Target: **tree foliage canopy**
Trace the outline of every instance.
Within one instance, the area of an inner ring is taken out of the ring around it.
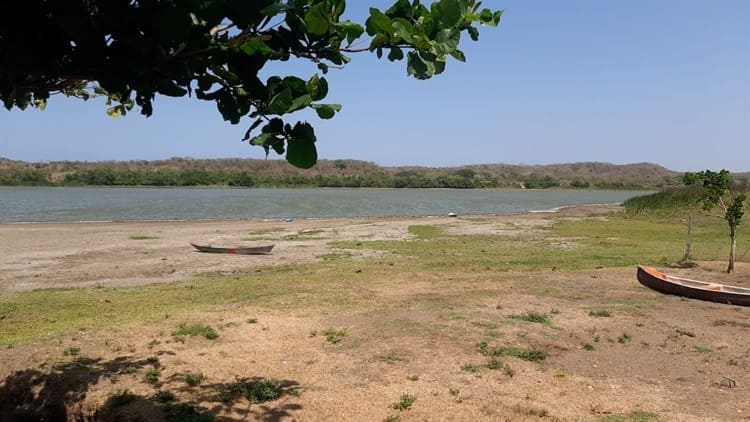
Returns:
[[[321,119],[330,119],[341,109],[341,105],[324,103],[329,87],[324,76],[332,67],[340,68],[351,60],[346,54],[368,51],[392,61],[406,60],[408,74],[418,79],[426,79],[444,72],[448,55],[462,62],[465,56],[458,47],[463,33],[475,41],[479,38],[478,25],[497,26],[502,12],[483,8],[476,0],[439,0],[427,6],[418,1],[398,0],[384,12],[372,7],[364,26],[341,18],[346,6],[346,0],[72,0],[68,1],[18,0],[3,5],[0,15],[0,99],[7,109],[45,106],[50,95],[59,93],[85,100],[94,95],[107,96],[108,114],[117,117],[137,107],[143,115],[151,116],[156,94],[177,97],[191,96],[215,103],[224,120],[237,125],[244,116],[251,122],[243,140],[285,156],[290,163],[299,167],[311,167],[317,160],[315,129],[307,122],[286,123],[285,116],[303,109],[313,109]],[[262,81],[258,73],[272,61],[289,61],[292,57],[314,62],[321,73],[304,79],[297,76],[272,76]],[[366,33],[370,44],[359,48],[354,44]]]

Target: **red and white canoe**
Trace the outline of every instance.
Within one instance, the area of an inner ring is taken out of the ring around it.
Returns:
[[[739,287],[672,276],[661,272],[651,267],[643,266],[639,266],[637,273],[638,281],[645,286],[663,293],[709,301],[744,306],[750,306],[750,288]]]

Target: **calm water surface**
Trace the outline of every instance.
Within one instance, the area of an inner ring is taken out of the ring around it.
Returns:
[[[452,212],[462,215],[501,214],[548,210],[568,205],[620,203],[631,197],[648,193],[644,191],[560,190],[437,190],[415,189],[203,189],[159,188],[54,188],[0,187],[0,222],[46,222],[142,220],[283,218],[359,217],[366,216],[409,216],[442,215]]]

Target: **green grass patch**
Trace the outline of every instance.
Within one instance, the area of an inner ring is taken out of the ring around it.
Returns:
[[[158,382],[161,375],[161,370],[157,368],[153,368],[149,370],[147,370],[144,374],[144,379],[149,382],[154,383]]]
[[[241,380],[234,383],[228,384],[222,387],[219,392],[219,399],[223,402],[230,402],[242,397],[247,399],[254,403],[262,403],[275,400],[279,398],[283,395],[284,391],[279,381],[271,379],[258,379],[256,380]]]
[[[421,225],[413,225],[408,227],[408,232],[416,237],[421,240],[428,240],[443,235],[443,230],[437,226]]]
[[[398,402],[393,403],[391,406],[393,409],[400,410],[407,410],[413,405],[417,398],[415,396],[407,394],[403,394]]]
[[[323,334],[326,338],[327,341],[333,344],[337,344],[341,341],[348,335],[346,331],[342,329],[326,328],[328,329],[323,330]]]
[[[183,375],[185,383],[189,386],[194,387],[198,386],[203,383],[206,379],[205,375],[199,372],[196,373],[188,372]]]
[[[218,338],[218,333],[211,327],[206,325],[200,324],[195,324],[191,325],[181,324],[177,330],[172,333],[173,336],[202,336],[207,339],[212,340]]]
[[[507,318],[524,321],[532,323],[538,323],[547,326],[552,326],[551,322],[547,314],[535,312],[528,312],[524,314],[514,315],[507,316],[509,317]]]
[[[491,347],[485,340],[477,344],[477,350],[481,355],[493,357],[504,356],[513,357],[532,362],[540,362],[545,360],[547,356],[547,352],[543,350],[534,348],[529,349],[518,347]]]
[[[675,262],[681,258],[685,241],[686,227],[681,216],[613,214],[605,218],[579,219],[559,219],[548,229],[539,231],[537,236],[519,228],[519,236],[463,235],[450,235],[433,226],[411,226],[410,230],[420,240],[430,240],[429,242],[411,241],[348,241],[330,242],[331,246],[342,249],[371,249],[387,251],[395,255],[416,258],[412,263],[411,271],[455,271],[461,269],[470,273],[549,270],[552,266],[565,270],[589,269],[597,267],[626,267],[641,264],[659,264]],[[728,255],[728,238],[724,221],[710,216],[699,216],[694,219],[693,236],[693,258],[703,260],[724,260]],[[739,226],[743,232],[738,234],[738,250],[750,248],[750,225]]]
[[[507,347],[499,349],[502,356],[515,357],[524,360],[532,362],[540,362],[545,360],[547,356],[547,352],[539,349],[528,349],[517,347]]]
[[[613,315],[607,310],[590,310],[589,312],[589,316],[596,317],[610,317]]]

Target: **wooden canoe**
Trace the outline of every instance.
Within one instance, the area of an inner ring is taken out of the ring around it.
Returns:
[[[739,287],[690,279],[668,275],[657,270],[651,267],[643,266],[639,266],[637,273],[638,281],[645,286],[663,293],[703,300],[742,306],[750,306],[750,288]]]
[[[199,245],[191,242],[192,246],[201,252],[214,253],[236,254],[247,255],[253,255],[266,254],[270,253],[274,246],[275,245],[259,246],[251,246],[223,247],[214,247],[210,245]]]

